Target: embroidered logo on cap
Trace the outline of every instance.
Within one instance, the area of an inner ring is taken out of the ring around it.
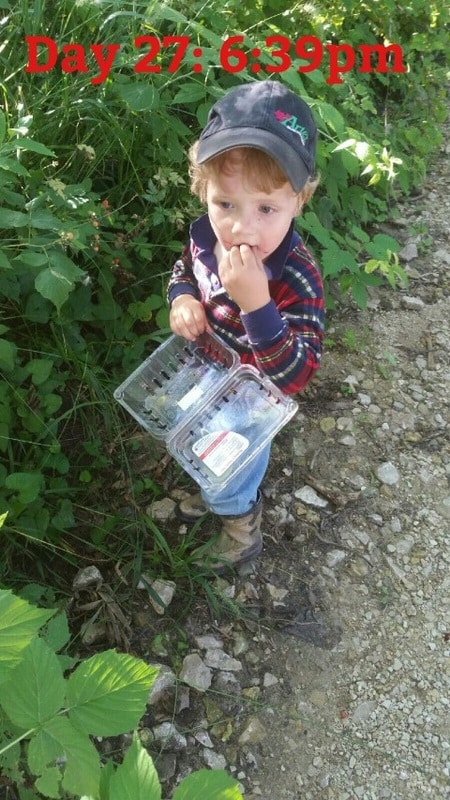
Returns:
[[[283,125],[293,132],[299,135],[303,145],[305,146],[307,141],[309,138],[309,134],[305,127],[299,124],[296,116],[287,113],[280,110],[276,110],[275,115],[276,119]]]

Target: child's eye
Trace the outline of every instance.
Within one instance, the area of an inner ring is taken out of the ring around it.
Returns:
[[[267,215],[273,212],[274,210],[271,206],[265,205],[261,205],[260,207],[260,211],[262,214]]]
[[[219,201],[218,205],[223,209],[226,210],[230,209],[232,206],[231,202],[227,201]]]

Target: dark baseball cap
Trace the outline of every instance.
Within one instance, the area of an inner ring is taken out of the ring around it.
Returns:
[[[314,171],[317,129],[310,110],[306,102],[279,82],[268,80],[243,84],[231,90],[213,105],[209,113],[206,125],[200,136],[196,159],[200,165],[215,156],[237,147],[253,147],[264,151],[276,160],[295,190],[300,191]]]

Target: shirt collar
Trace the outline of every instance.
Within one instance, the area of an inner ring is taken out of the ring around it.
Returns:
[[[193,222],[190,227],[190,236],[196,248],[196,257],[199,257],[203,264],[209,268],[213,273],[217,275],[218,266],[216,258],[214,254],[214,247],[217,240],[211,225],[208,214],[204,214]],[[289,253],[297,243],[299,239],[299,235],[294,229],[294,220],[292,220],[290,227],[283,240],[277,248],[264,262],[266,272],[268,279],[279,279],[287,259]]]

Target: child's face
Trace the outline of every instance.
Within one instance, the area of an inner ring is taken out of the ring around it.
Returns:
[[[292,219],[299,211],[299,198],[289,182],[268,193],[250,189],[248,180],[244,182],[239,157],[233,158],[231,153],[225,170],[216,177],[208,179],[206,197],[209,218],[216,237],[224,250],[229,251],[232,246],[246,244],[254,250],[256,256],[262,261],[275,251],[284,238],[290,226]]]

